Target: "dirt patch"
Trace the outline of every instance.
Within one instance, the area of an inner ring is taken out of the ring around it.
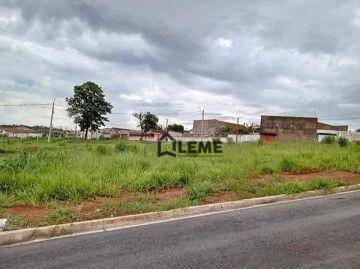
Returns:
[[[47,207],[31,205],[19,205],[9,208],[10,209],[6,210],[6,214],[11,215],[25,215],[29,217],[30,219],[34,219],[39,218],[46,215],[51,213],[52,211],[53,213],[53,209]]]
[[[170,199],[177,198],[185,196],[186,193],[184,189],[178,188],[173,188],[171,189],[163,190],[158,192],[159,197],[163,199]]]
[[[233,192],[229,191],[224,191],[226,192],[219,192],[213,193],[206,197],[205,199],[205,203],[215,203],[226,202],[235,200],[235,195]]]
[[[320,171],[320,172],[298,173],[292,173],[288,172],[279,174],[281,178],[287,181],[295,181],[293,180],[302,181],[307,181],[312,180],[316,178],[328,178],[334,180],[347,181],[351,181],[360,180],[360,174],[356,173],[349,172],[335,171]],[[260,179],[265,181],[271,179],[272,175],[267,174],[261,176]]]

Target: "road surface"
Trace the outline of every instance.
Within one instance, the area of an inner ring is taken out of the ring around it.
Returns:
[[[150,268],[360,268],[360,191],[350,193],[263,206],[210,215],[118,230],[63,238],[17,246],[0,248],[0,268]]]

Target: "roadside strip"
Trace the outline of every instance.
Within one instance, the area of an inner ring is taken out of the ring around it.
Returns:
[[[194,217],[246,208],[250,207],[270,204],[307,198],[314,198],[326,195],[350,191],[360,190],[360,184],[335,188],[330,191],[322,190],[311,191],[289,196],[285,194],[281,195],[256,198],[220,203],[202,205],[183,208],[166,211],[154,212],[132,215],[110,218],[101,219],[63,224],[42,227],[30,228],[12,231],[0,232],[0,246],[10,245],[59,237],[88,233],[100,232],[117,229],[168,221],[178,219]]]

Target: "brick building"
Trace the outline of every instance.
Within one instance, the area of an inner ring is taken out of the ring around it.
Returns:
[[[344,125],[336,126],[318,122],[318,119],[313,117],[297,117],[279,116],[275,116],[261,115],[261,125],[260,129],[261,139],[268,141],[317,141],[318,139],[319,130],[332,131],[348,131],[348,126]]]
[[[204,128],[203,135],[206,136],[217,136],[219,135],[222,128],[227,126],[229,129],[229,133],[235,133],[239,130],[243,130],[245,127],[244,125],[236,124],[223,121],[220,121],[216,119],[207,119],[209,120],[204,120]],[[202,120],[195,120],[193,123],[193,127],[192,134],[195,135],[201,135],[202,125]]]
[[[304,140],[317,141],[317,118],[298,117],[276,116],[266,116],[262,115],[261,118],[261,125],[260,129],[261,139],[268,141],[306,141]]]

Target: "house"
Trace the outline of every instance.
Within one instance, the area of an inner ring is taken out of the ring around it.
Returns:
[[[100,136],[101,136],[108,139],[115,139],[128,140],[130,136],[130,134],[132,130],[128,129],[113,127],[109,128],[104,128],[100,130]]]
[[[129,136],[129,140],[136,141],[142,141],[153,142],[157,142],[165,132],[161,130],[158,130],[152,129],[146,132],[142,132],[141,130],[133,130],[131,131]]]
[[[240,124],[236,124],[215,119],[209,119],[207,120],[196,120],[193,122],[193,126],[192,133],[194,136],[200,136],[202,133],[204,137],[209,136],[219,136],[222,128],[227,127],[229,128],[229,133],[235,133],[245,129],[245,126]],[[203,133],[202,131],[203,128]]]
[[[0,126],[0,135],[5,136],[11,138],[19,138],[23,139],[28,138],[41,138],[44,134],[40,131],[38,131],[34,130],[27,126],[21,125],[6,125],[4,126]]]
[[[318,123],[317,131],[318,137],[318,141],[320,142],[327,136],[341,136],[345,135],[348,131],[348,127],[347,125],[343,125],[335,126],[319,122]]]
[[[327,136],[343,137],[349,140],[350,141],[360,141],[360,132],[353,132],[348,130],[348,126],[346,125],[330,125],[323,123],[319,122],[317,131],[318,137],[318,141],[320,142]]]

